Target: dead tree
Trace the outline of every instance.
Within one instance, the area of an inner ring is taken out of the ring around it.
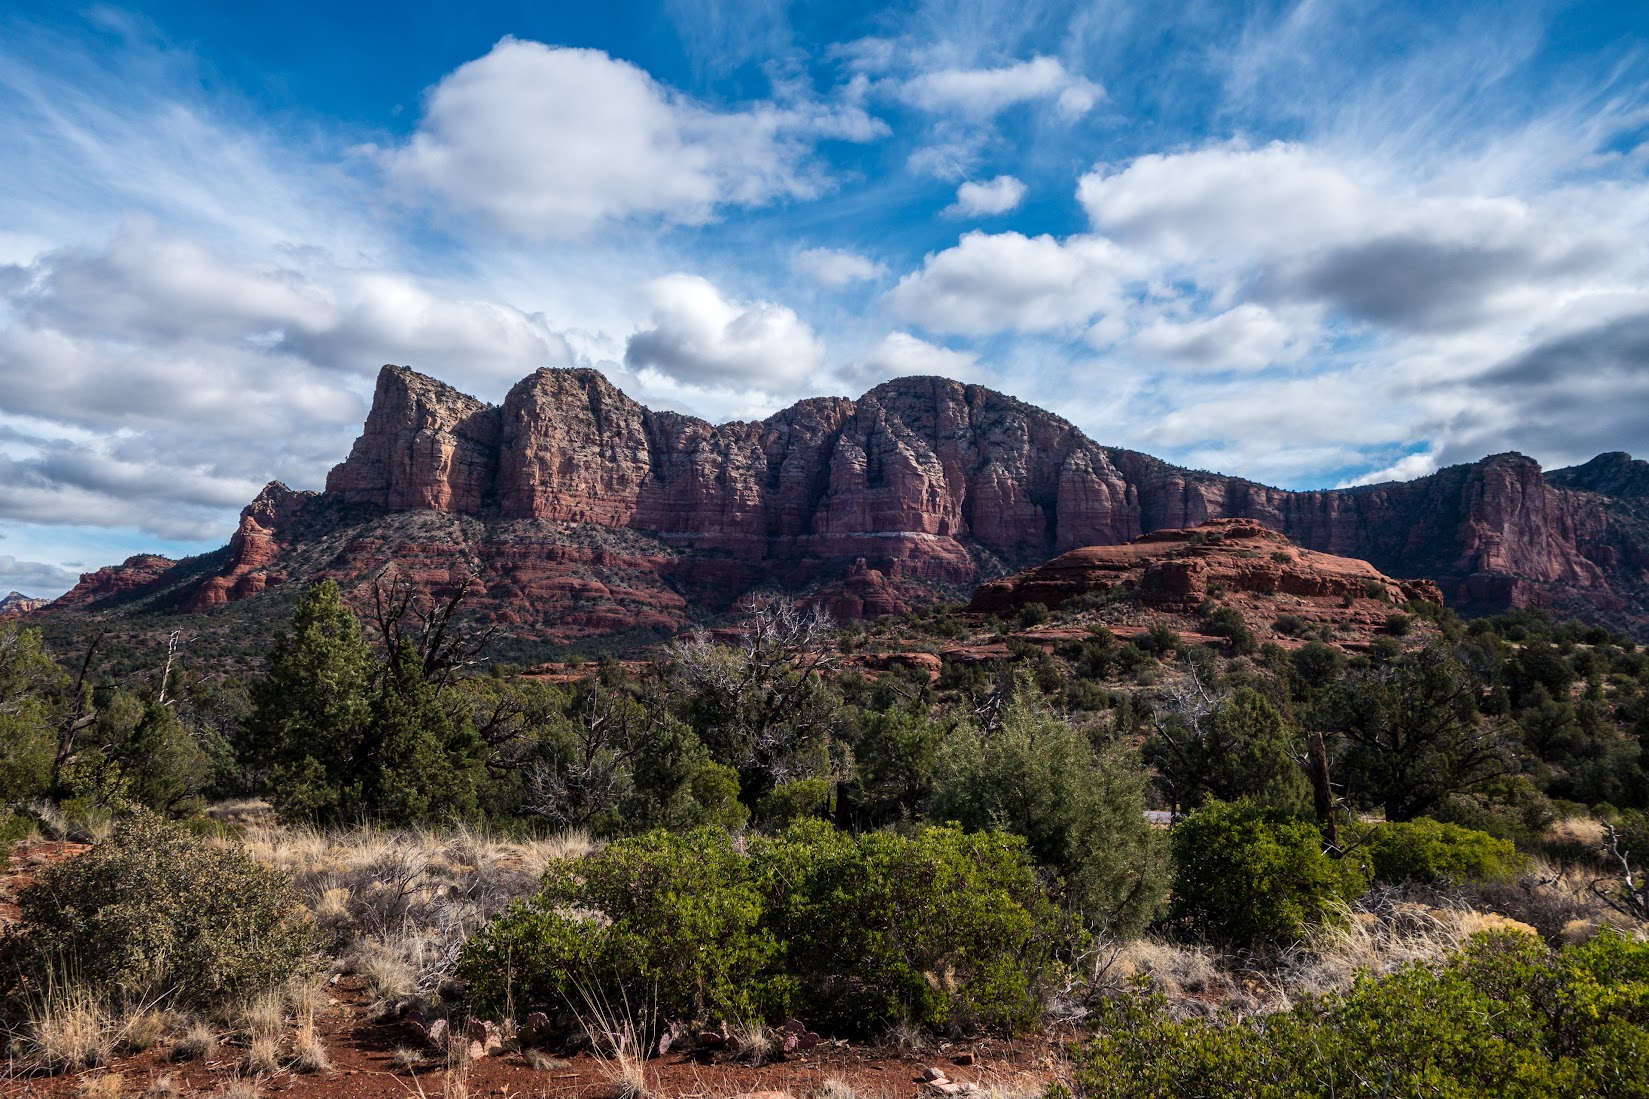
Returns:
[[[1605,822],[1608,840],[1604,851],[1620,868],[1620,877],[1596,880],[1590,883],[1590,891],[1612,909],[1639,921],[1649,921],[1649,875],[1633,865],[1631,851],[1623,846],[1622,838],[1614,824]]]
[[[454,618],[465,597],[481,586],[477,578],[468,575],[444,598],[436,597],[391,562],[372,579],[373,623],[387,652],[394,653],[404,641],[412,644],[419,658],[424,677],[439,693],[460,670],[479,664],[479,656],[496,632],[496,626],[490,626],[478,633],[464,627]]]

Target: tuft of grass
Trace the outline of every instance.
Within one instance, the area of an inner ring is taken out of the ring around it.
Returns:
[[[730,1028],[731,1044],[735,1046],[738,1059],[746,1061],[754,1067],[759,1067],[769,1062],[772,1058],[776,1048],[776,1044],[770,1031],[760,1023],[750,1022],[740,1022]]]
[[[901,1020],[890,1025],[886,1034],[886,1043],[906,1055],[913,1056],[925,1052],[929,1046],[928,1034],[920,1026],[907,1020]]]
[[[273,1075],[281,1069],[278,1043],[274,1037],[260,1036],[252,1039],[242,1059],[240,1067],[244,1074],[254,1077]]]
[[[204,1022],[195,1022],[183,1033],[171,1047],[170,1056],[173,1061],[191,1061],[208,1059],[216,1053],[219,1043],[218,1035],[212,1027]]]
[[[140,1053],[148,1050],[161,1042],[173,1028],[173,1021],[168,1013],[149,1009],[139,1009],[128,1014],[121,1028],[120,1049],[125,1052]]]
[[[426,1063],[427,1058],[423,1051],[414,1047],[406,1046],[399,1046],[393,1052],[391,1059],[392,1063],[398,1071],[407,1072],[412,1072]]]
[[[285,998],[278,990],[261,993],[240,1005],[235,1020],[238,1030],[248,1038],[255,1041],[260,1038],[275,1039],[284,1032],[286,1024]]]
[[[472,1064],[469,1054],[469,1043],[462,1041],[453,1041],[448,1045],[446,1068],[442,1093],[443,1099],[470,1099],[469,1079],[472,1069]]]
[[[828,1077],[814,1093],[813,1099],[861,1099],[860,1095],[856,1089],[845,1080],[839,1077]]]
[[[293,1040],[293,1067],[298,1071],[304,1073],[330,1072],[332,1067],[325,1044],[317,1032],[312,1013],[300,1016]]]
[[[244,1079],[236,1079],[228,1082],[209,1094],[212,1099],[261,1099],[261,1091],[256,1081]]]
[[[120,1099],[124,1092],[125,1078],[117,1073],[106,1073],[93,1077],[88,1077],[81,1082],[77,1090],[80,1099]]]
[[[648,1084],[646,1065],[646,1026],[630,1012],[627,1003],[623,1010],[615,1010],[608,1004],[586,994],[586,1010],[579,1020],[581,1026],[592,1039],[599,1058],[598,1069],[610,1088],[614,1099],[651,1099],[654,1093]]]
[[[23,1045],[31,1059],[50,1072],[80,1072],[107,1064],[118,1044],[119,1028],[106,1007],[85,987],[70,985],[64,988],[50,990],[41,1000],[29,1006]]]
[[[172,1076],[168,1074],[163,1074],[154,1079],[142,1094],[142,1099],[182,1099],[184,1093]]]

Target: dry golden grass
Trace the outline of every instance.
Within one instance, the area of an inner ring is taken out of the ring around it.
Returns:
[[[281,1069],[279,1045],[274,1037],[260,1036],[252,1039],[242,1058],[240,1065],[241,1072],[253,1078],[275,1074]]]
[[[121,1028],[120,1047],[122,1052],[141,1053],[160,1043],[175,1029],[176,1020],[171,1013],[155,1010],[139,1009],[127,1015]]]
[[[182,1099],[183,1093],[182,1089],[171,1075],[164,1074],[151,1081],[149,1085],[142,1094],[142,1099]]]
[[[329,830],[283,826],[259,803],[243,802],[214,807],[214,816],[239,823],[245,850],[260,862],[288,872],[343,972],[363,975],[373,998],[373,1013],[382,1018],[424,1000],[439,999],[443,979],[450,974],[464,940],[511,903],[533,893],[550,863],[593,851],[592,841],[581,832],[535,840],[503,839],[468,827],[445,831],[380,829],[366,826]]]
[[[261,1091],[256,1081],[245,1079],[236,1079],[227,1082],[208,1094],[213,1099],[261,1099]]]
[[[398,1071],[410,1072],[426,1064],[427,1057],[423,1050],[408,1046],[400,1046],[394,1050],[391,1059],[392,1063]]]
[[[302,1073],[330,1072],[332,1067],[325,1044],[318,1034],[312,1014],[300,1015],[295,1031],[292,1046],[293,1058],[292,1063],[295,1070]]]
[[[22,1045],[30,1061],[51,1072],[79,1072],[107,1064],[119,1042],[119,1020],[86,989],[74,986],[49,990],[42,999],[29,1006]]]
[[[281,1035],[286,1027],[286,1003],[284,994],[279,990],[272,990],[258,994],[243,1003],[233,1012],[233,1023],[238,1032],[250,1039],[274,1039]]]
[[[172,1045],[169,1055],[173,1061],[191,1061],[208,1059],[216,1054],[219,1044],[219,1038],[215,1029],[205,1022],[197,1021],[188,1027]]]
[[[759,1067],[771,1061],[778,1047],[771,1031],[759,1022],[738,1022],[730,1028],[730,1047],[735,1048],[738,1059],[748,1062],[752,1067]]]
[[[120,1099],[125,1089],[125,1078],[117,1073],[107,1073],[81,1080],[76,1093],[81,1099]]]
[[[608,1085],[614,1099],[649,1099],[653,1094],[648,1082],[644,1028],[633,1016],[628,1004],[619,1010],[609,1003],[586,997],[586,1009],[580,1017],[580,1025],[591,1038],[598,1057],[598,1070]]]

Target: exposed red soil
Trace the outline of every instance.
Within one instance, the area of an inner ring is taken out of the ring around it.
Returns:
[[[831,1042],[762,1067],[713,1061],[702,1055],[672,1053],[646,1062],[648,1085],[655,1095],[672,1099],[703,1099],[781,1092],[804,1099],[833,1078],[845,1081],[867,1099],[942,1096],[919,1078],[924,1068],[936,1068],[954,1083],[1022,1093],[1039,1090],[1056,1072],[1063,1040],[1054,1035],[1012,1040],[988,1039],[937,1041],[920,1056],[884,1047]],[[260,1079],[263,1094],[368,1099],[450,1095],[594,1099],[615,1094],[611,1064],[586,1052],[556,1058],[552,1068],[534,1069],[520,1052],[503,1052],[448,1070],[437,1053],[415,1071],[396,1068],[396,1050],[421,1045],[410,1027],[400,1022],[374,1023],[367,1018],[367,1000],[358,978],[342,978],[332,987],[329,1005],[315,1020],[332,1062],[331,1072],[303,1074],[285,1071]],[[238,1079],[243,1048],[226,1042],[211,1061],[179,1063],[169,1061],[165,1045],[82,1073],[0,1079],[0,1097],[77,1097],[88,1081],[113,1073],[123,1077],[122,1095],[136,1096],[167,1075],[184,1095],[207,1095]]]
[[[0,878],[0,933],[21,917],[15,901],[18,895],[44,867],[71,857],[89,849],[89,845],[67,841],[36,840],[19,843],[12,848],[9,866]]]

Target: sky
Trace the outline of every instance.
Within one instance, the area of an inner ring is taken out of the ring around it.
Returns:
[[[87,571],[140,552],[200,553],[225,543],[241,509],[270,479],[317,490],[358,433],[381,364],[407,364],[493,403],[537,367],[593,366],[645,404],[721,420],[762,418],[807,395],[855,396],[898,375],[938,374],[991,386],[1064,415],[1097,441],[1293,489],[1398,480],[1513,449],[1556,469],[1613,449],[1649,456],[1649,4],[1626,3],[1030,2],[787,5],[769,0],[667,0],[577,5],[516,2],[81,5],[0,0],[0,590],[55,596]]]

